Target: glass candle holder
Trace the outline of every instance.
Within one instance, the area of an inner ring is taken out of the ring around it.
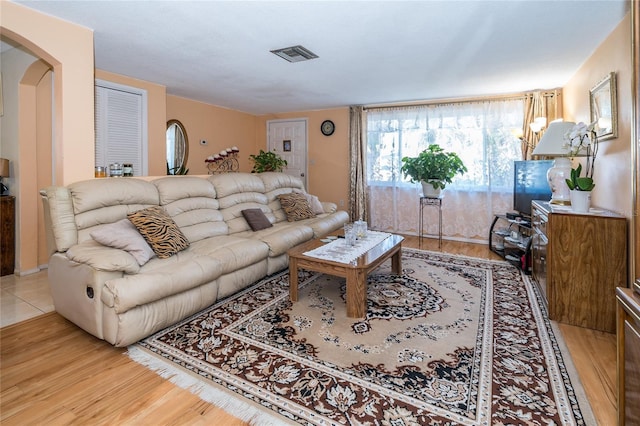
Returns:
[[[350,246],[354,246],[356,243],[356,233],[353,224],[349,223],[348,223],[344,225],[344,231],[345,241],[346,245]]]
[[[356,235],[357,238],[360,239],[365,238],[367,234],[367,222],[365,221],[359,220],[354,222],[354,228]]]
[[[123,165],[120,163],[111,163],[109,167],[109,173],[110,177],[122,177],[123,175]]]

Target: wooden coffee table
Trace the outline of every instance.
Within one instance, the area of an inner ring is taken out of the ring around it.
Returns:
[[[365,318],[367,303],[366,297],[367,291],[367,275],[391,257],[392,271],[397,274],[401,274],[402,270],[401,261],[401,245],[404,237],[392,234],[387,238],[349,264],[321,259],[303,254],[324,244],[320,239],[314,239],[288,250],[289,263],[290,299],[293,303],[298,300],[298,268],[346,278],[346,298],[347,316],[351,318]]]

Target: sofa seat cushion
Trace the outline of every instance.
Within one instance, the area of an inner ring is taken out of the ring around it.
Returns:
[[[117,313],[123,313],[137,306],[141,306],[174,295],[178,294],[216,280],[222,273],[222,267],[219,260],[208,256],[192,255],[186,260],[175,262],[164,262],[163,266],[153,270],[106,281],[101,296],[101,301],[108,307],[113,309]]]
[[[239,238],[235,235],[233,236],[221,236],[205,239],[192,244],[188,251],[194,254],[207,256],[217,260],[221,266],[221,273],[224,275],[236,271],[264,260],[268,257],[269,251],[269,247],[264,243],[256,239]]]
[[[121,271],[128,274],[137,274],[140,270],[140,266],[134,257],[127,251],[103,245],[92,239],[75,245],[69,248],[66,253],[66,257],[70,260],[79,263],[89,265],[97,270],[104,271]]]
[[[269,248],[269,257],[276,257],[285,253],[290,249],[313,238],[313,229],[298,222],[295,223],[281,222],[270,228],[255,232],[242,232],[235,235],[242,237],[257,239],[267,244]]]

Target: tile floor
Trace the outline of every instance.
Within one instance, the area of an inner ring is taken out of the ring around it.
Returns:
[[[32,318],[48,312],[54,311],[53,301],[50,292],[46,269],[37,273],[20,277],[15,275],[8,275],[0,277],[0,327],[2,327]]]

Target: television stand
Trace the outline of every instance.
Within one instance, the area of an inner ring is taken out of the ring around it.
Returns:
[[[531,253],[532,231],[530,219],[511,219],[504,215],[499,214],[494,216],[489,235],[489,246],[490,250],[496,253],[528,274],[531,274]]]

